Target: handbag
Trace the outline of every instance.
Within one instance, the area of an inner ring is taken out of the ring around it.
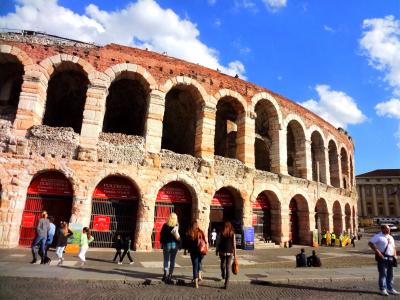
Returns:
[[[238,261],[236,256],[235,255],[234,260],[232,264],[232,272],[235,276],[236,275],[239,273],[239,266]]]
[[[392,261],[392,265],[393,267],[397,267],[398,265],[397,258],[395,257],[393,257]]]
[[[176,226],[172,229],[171,233],[176,240],[179,241],[180,241],[180,236],[178,228],[178,226]]]
[[[197,246],[200,253],[200,254],[205,255],[208,253],[208,248],[207,243],[203,238],[200,238],[199,237],[198,242]]]

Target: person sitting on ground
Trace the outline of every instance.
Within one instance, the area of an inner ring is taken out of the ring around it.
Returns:
[[[304,248],[301,248],[301,252],[300,253],[296,255],[296,267],[307,267],[307,259]]]
[[[319,257],[317,255],[315,250],[312,251],[312,256],[309,256],[307,259],[307,266],[310,267],[321,267],[321,261]]]

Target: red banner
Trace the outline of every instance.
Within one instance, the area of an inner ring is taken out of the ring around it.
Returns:
[[[191,202],[191,197],[190,193],[186,187],[186,186],[181,183],[177,182],[172,182],[162,187],[158,192],[156,201],[158,202],[171,203],[183,203],[190,204]]]
[[[109,177],[102,180],[98,185],[95,190],[93,194],[93,198],[112,199],[137,199],[138,195],[137,191],[131,182],[127,179],[122,177],[118,177],[114,176],[115,177]]]
[[[252,216],[252,225],[256,225],[257,223],[257,216],[258,215],[254,214]]]
[[[72,188],[70,183],[66,177],[62,173],[50,171],[42,174],[33,179],[28,189],[28,194],[56,195],[61,195],[72,196]]]
[[[234,206],[234,199],[231,193],[228,189],[224,188],[222,188],[215,193],[211,203],[212,206],[216,206],[229,207]]]
[[[255,209],[271,209],[269,200],[267,197],[264,193],[260,193],[256,199],[256,201],[252,203],[252,208]]]
[[[21,227],[24,227],[33,228],[35,224],[35,214],[31,213],[24,213],[23,216],[22,220],[22,224]]]
[[[109,231],[110,229],[110,216],[100,215],[98,215],[93,217],[93,231]]]

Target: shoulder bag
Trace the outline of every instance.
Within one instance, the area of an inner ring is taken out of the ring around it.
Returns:
[[[233,236],[233,251],[234,259],[232,265],[232,272],[235,276],[236,275],[239,273],[239,266],[236,253],[236,248],[235,233]]]

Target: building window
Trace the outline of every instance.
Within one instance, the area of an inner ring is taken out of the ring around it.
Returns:
[[[376,195],[382,196],[382,187],[380,186],[376,186]]]

